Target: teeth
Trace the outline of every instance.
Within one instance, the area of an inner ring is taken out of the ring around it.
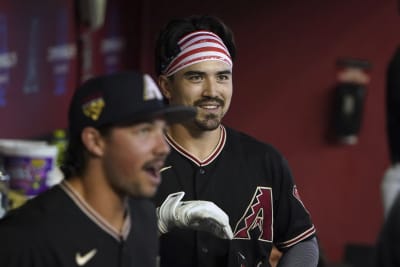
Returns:
[[[217,105],[205,105],[203,106],[202,107],[202,108],[209,109],[214,109],[218,107]]]

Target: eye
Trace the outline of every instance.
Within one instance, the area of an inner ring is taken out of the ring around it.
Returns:
[[[188,80],[194,82],[198,82],[202,80],[203,79],[202,75],[198,74],[190,74],[192,75],[188,75],[187,78]]]
[[[136,132],[138,135],[146,135],[150,133],[152,131],[153,127],[151,124],[145,124],[141,125],[138,129],[137,127]]]
[[[231,75],[229,74],[218,74],[217,76],[217,80],[221,82],[224,81],[229,81],[231,77]]]

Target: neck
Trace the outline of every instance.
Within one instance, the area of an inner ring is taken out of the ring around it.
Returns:
[[[99,215],[119,232],[123,231],[122,230],[125,218],[126,207],[125,203],[126,199],[120,196],[113,191],[108,184],[102,182],[101,175],[90,174],[90,172],[81,177],[74,177],[68,180],[69,183],[74,190],[83,198],[85,202],[93,208]]]
[[[208,131],[198,130],[186,127],[180,124],[175,124],[170,127],[168,134],[173,140],[191,154],[197,158],[201,160],[206,159],[215,149],[220,139],[221,135],[221,127]]]

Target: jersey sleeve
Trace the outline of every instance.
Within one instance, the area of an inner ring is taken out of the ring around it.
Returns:
[[[316,231],[311,219],[311,215],[300,198],[300,188],[297,187],[286,159],[281,155],[278,152],[272,164],[274,166],[272,173],[274,181],[273,202],[274,200],[274,245],[280,250],[285,250],[302,241],[310,238],[314,236]]]
[[[0,221],[0,266],[15,267],[42,267],[59,265],[53,260],[53,256],[49,248],[47,241],[47,228],[41,219],[44,215],[41,210],[39,211],[33,208],[30,202],[19,208],[9,211]]]

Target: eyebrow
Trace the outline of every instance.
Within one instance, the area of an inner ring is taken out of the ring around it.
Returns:
[[[193,71],[188,71],[184,73],[184,76],[199,75],[203,75],[207,73],[203,71],[199,71],[191,70]],[[224,75],[228,74],[228,75],[232,74],[232,71],[230,70],[224,70],[216,72],[216,75]]]

